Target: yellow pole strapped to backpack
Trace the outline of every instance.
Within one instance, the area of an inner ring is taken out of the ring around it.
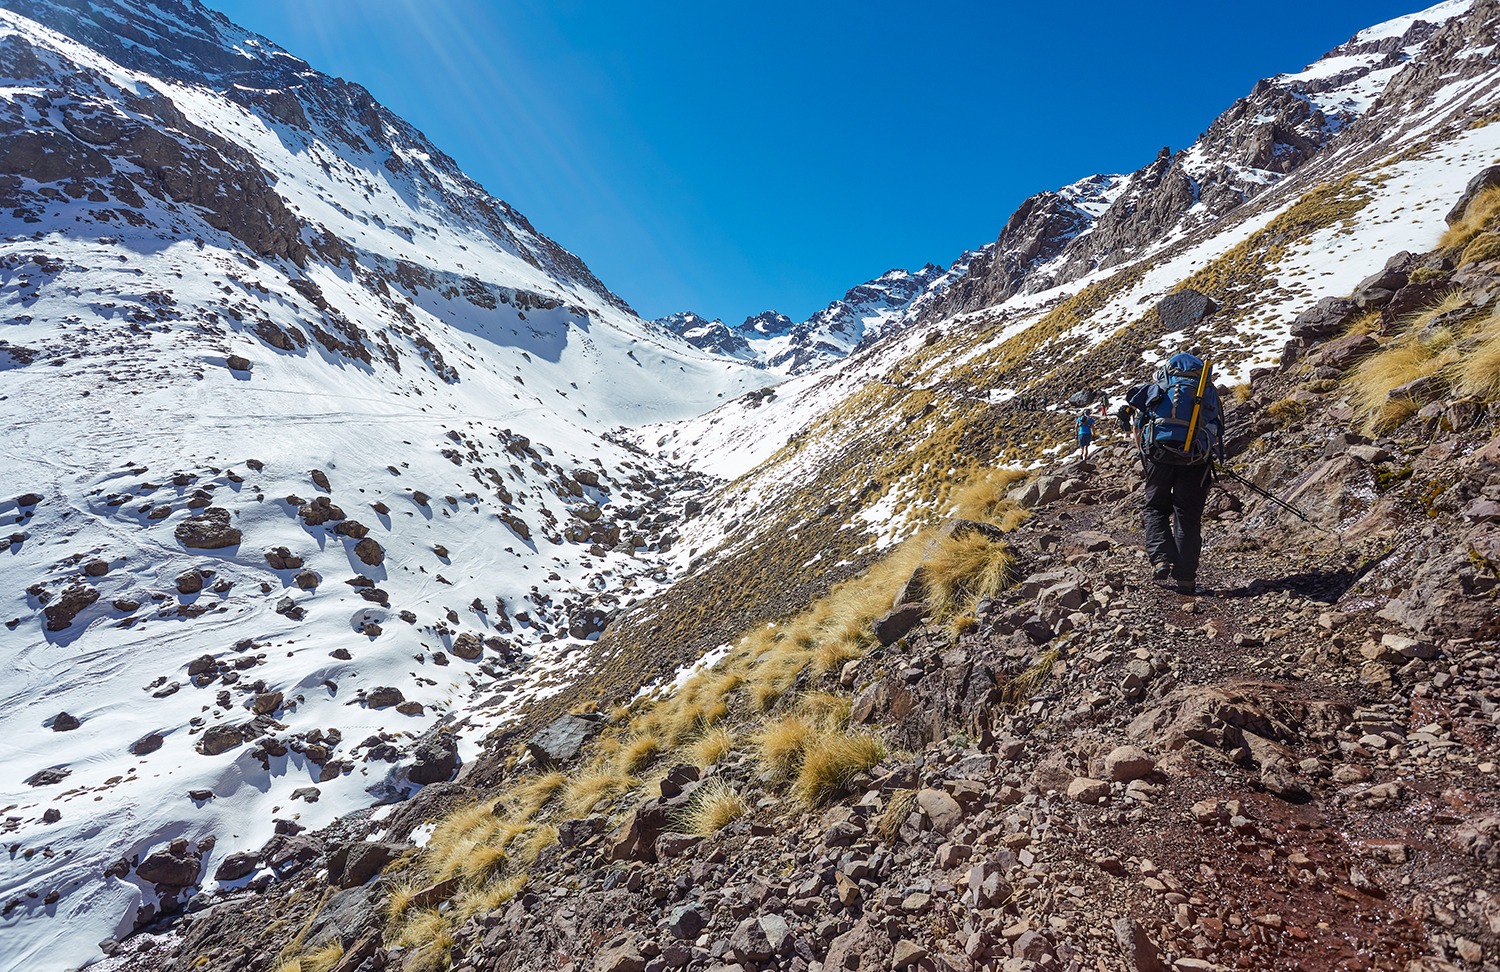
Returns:
[[[1211,370],[1211,362],[1204,361],[1200,376],[1200,381],[1194,399],[1194,404],[1187,432],[1187,440],[1185,444],[1185,449],[1190,456],[1193,452],[1195,435],[1204,394]]]

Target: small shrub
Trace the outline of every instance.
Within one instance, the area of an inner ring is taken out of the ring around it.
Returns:
[[[1377,432],[1388,432],[1400,426],[1420,410],[1422,404],[1410,396],[1397,396],[1388,400],[1369,421],[1370,430]]]
[[[1368,334],[1377,329],[1381,319],[1381,312],[1377,310],[1371,310],[1350,319],[1343,332],[1344,335],[1363,334]]]
[[[570,817],[581,818],[589,815],[601,803],[612,800],[634,788],[640,782],[632,776],[603,770],[596,770],[583,773],[570,780],[564,788],[560,797],[564,812]]]
[[[882,740],[870,733],[824,736],[814,740],[806,749],[793,789],[798,800],[806,807],[815,807],[845,792],[854,778],[877,764],[885,755],[887,750]]]
[[[1454,366],[1454,386],[1459,393],[1474,396],[1486,401],[1500,400],[1500,309],[1496,310],[1471,336],[1473,343],[1459,358]]]
[[[648,766],[668,750],[668,746],[663,738],[653,733],[636,734],[626,740],[619,753],[618,765],[623,774],[631,775]]]
[[[551,823],[531,826],[515,843],[513,858],[518,865],[527,866],[533,864],[542,851],[558,842],[559,830],[557,826]]]
[[[1253,390],[1250,382],[1242,382],[1235,385],[1231,391],[1231,398],[1233,403],[1238,404],[1249,400],[1253,394]]]
[[[1417,268],[1410,273],[1409,278],[1409,282],[1414,283],[1422,283],[1441,278],[1445,275],[1444,271],[1436,267],[1423,266]]]
[[[1016,506],[1005,498],[1007,493],[1018,481],[1026,478],[1027,470],[1002,468],[987,470],[972,478],[951,493],[951,500],[957,516],[967,519],[989,521],[1003,515]]]
[[[723,778],[714,778],[706,783],[694,793],[691,803],[678,820],[678,825],[684,832],[704,836],[712,835],[734,820],[744,816],[749,810],[744,798]]]
[[[521,889],[529,878],[527,874],[518,874],[491,880],[478,887],[465,889],[455,901],[455,907],[461,922],[474,915],[492,912],[511,900]]]
[[[849,696],[827,692],[805,692],[799,700],[799,709],[815,722],[817,726],[827,731],[842,730],[848,723],[852,706],[852,701]]]
[[[522,819],[530,819],[550,803],[567,782],[567,776],[559,771],[552,771],[534,776],[517,783],[505,796],[504,801],[515,817]]]

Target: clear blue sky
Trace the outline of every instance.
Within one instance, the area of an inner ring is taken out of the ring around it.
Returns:
[[[622,2],[566,0],[206,0],[208,4],[328,73],[359,82],[547,234],[583,258],[601,279],[648,319],[686,308],[733,323],[769,307],[801,320],[849,288],[892,268],[944,263],[995,238],[1010,212],[1028,195],[1098,172],[1129,171],[1148,163],[1161,146],[1184,147],[1259,78],[1300,68],[1366,26],[1428,6],[1420,0],[1258,0],[1254,4],[1077,2],[827,3]]]

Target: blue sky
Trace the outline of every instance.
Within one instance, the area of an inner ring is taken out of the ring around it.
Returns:
[[[485,187],[526,214],[538,229],[582,257],[603,281],[649,319],[684,308],[732,322],[771,307],[800,320],[850,288],[891,268],[947,262],[996,236],[1011,211],[1027,196],[1099,172],[1129,171],[1149,162],[1161,146],[1183,147],[1259,78],[1299,68],[1366,26],[1424,7],[1422,2],[1261,0],[1251,4],[977,3],[587,2],[576,0],[206,0],[209,5],[333,75],[353,80],[419,128]]]

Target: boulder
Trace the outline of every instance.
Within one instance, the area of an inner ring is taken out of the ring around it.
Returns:
[[[201,570],[197,568],[192,568],[178,575],[175,581],[175,587],[180,594],[189,595],[201,592],[207,575]]]
[[[1380,345],[1374,338],[1367,334],[1351,334],[1331,341],[1323,346],[1309,359],[1312,364],[1333,369],[1337,371],[1345,371],[1365,356],[1379,349]]]
[[[264,556],[269,566],[275,570],[296,570],[303,567],[304,563],[302,558],[294,554],[285,546],[281,546],[265,551]]]
[[[451,733],[439,731],[422,740],[413,751],[413,763],[408,772],[408,779],[415,784],[424,785],[451,780],[457,772],[460,764],[456,740]]]
[[[98,600],[99,594],[97,590],[85,584],[74,584],[68,588],[46,605],[43,611],[48,631],[58,631],[68,628],[80,612]]]
[[[578,715],[564,715],[550,723],[527,741],[527,748],[533,760],[541,767],[554,767],[567,763],[576,757],[585,743],[601,730],[600,720]]]
[[[960,804],[944,791],[935,789],[921,789],[917,795],[917,803],[932,825],[934,829],[945,835],[951,833],[965,818]]]
[[[472,661],[481,657],[483,648],[480,638],[471,632],[465,632],[458,635],[452,645],[452,653],[462,659]]]
[[[903,638],[921,623],[926,610],[925,605],[920,603],[906,603],[897,606],[883,616],[875,620],[872,626],[875,637],[882,646],[891,645]]]
[[[366,537],[361,539],[355,544],[354,552],[360,561],[369,566],[378,566],[383,563],[385,552],[383,547],[372,538]]]
[[[644,972],[647,966],[647,960],[642,953],[634,935],[628,935],[623,941],[601,949],[594,957],[592,968],[601,972]]]
[[[199,549],[218,549],[236,546],[242,541],[241,530],[230,526],[231,516],[227,508],[209,507],[196,516],[189,517],[177,526],[174,532],[175,539],[185,547]]]
[[[1475,198],[1487,188],[1500,187],[1500,165],[1492,165],[1482,170],[1471,179],[1455,204],[1445,217],[1445,221],[1450,225],[1460,222]]]
[[[164,742],[164,737],[156,733],[149,733],[131,744],[129,751],[134,755],[141,756],[149,754],[160,749]]]
[[[1122,745],[1114,749],[1104,758],[1104,770],[1106,779],[1112,782],[1129,782],[1149,776],[1155,770],[1155,761],[1145,752],[1136,746]]]
[[[224,724],[209,727],[204,732],[195,747],[200,754],[211,756],[220,754],[238,746],[243,743],[243,733],[241,727]]]
[[[1069,798],[1077,802],[1087,804],[1096,804],[1102,802],[1109,796],[1109,784],[1104,781],[1080,776],[1073,779],[1067,786],[1066,793]]]
[[[230,370],[242,372],[249,372],[252,366],[250,360],[244,356],[236,355],[229,355],[226,359],[226,365]]]
[[[81,721],[67,712],[63,711],[54,716],[51,722],[51,727],[54,732],[62,732],[74,730],[81,726]]]
[[[251,705],[252,712],[257,715],[264,715],[272,713],[281,707],[284,698],[283,692],[273,692],[261,693],[254,698]]]
[[[1158,302],[1156,308],[1165,332],[1170,334],[1192,328],[1220,308],[1213,300],[1196,290],[1186,289],[1168,295]]]
[[[1358,309],[1352,299],[1338,297],[1325,297],[1295,319],[1291,328],[1291,336],[1308,343],[1324,340],[1343,330]]]
[[[342,888],[349,888],[364,884],[396,856],[408,849],[410,845],[387,842],[372,842],[362,841],[339,846],[330,856],[328,864],[328,879],[330,884]]]
[[[233,882],[247,876],[253,872],[258,865],[259,857],[258,853],[245,851],[233,853],[224,859],[215,871],[213,876],[215,881],[224,882]]]
[[[187,887],[196,883],[202,866],[201,855],[185,840],[176,840],[166,849],[158,851],[150,855],[137,866],[136,873],[141,880],[156,885],[174,887]]]
[[[767,914],[742,920],[729,938],[729,954],[738,961],[760,962],[790,952],[792,943],[791,931],[785,919],[775,914]]]
[[[379,709],[397,705],[404,701],[404,695],[399,688],[388,686],[380,686],[371,690],[366,697],[366,704],[368,708]]]

